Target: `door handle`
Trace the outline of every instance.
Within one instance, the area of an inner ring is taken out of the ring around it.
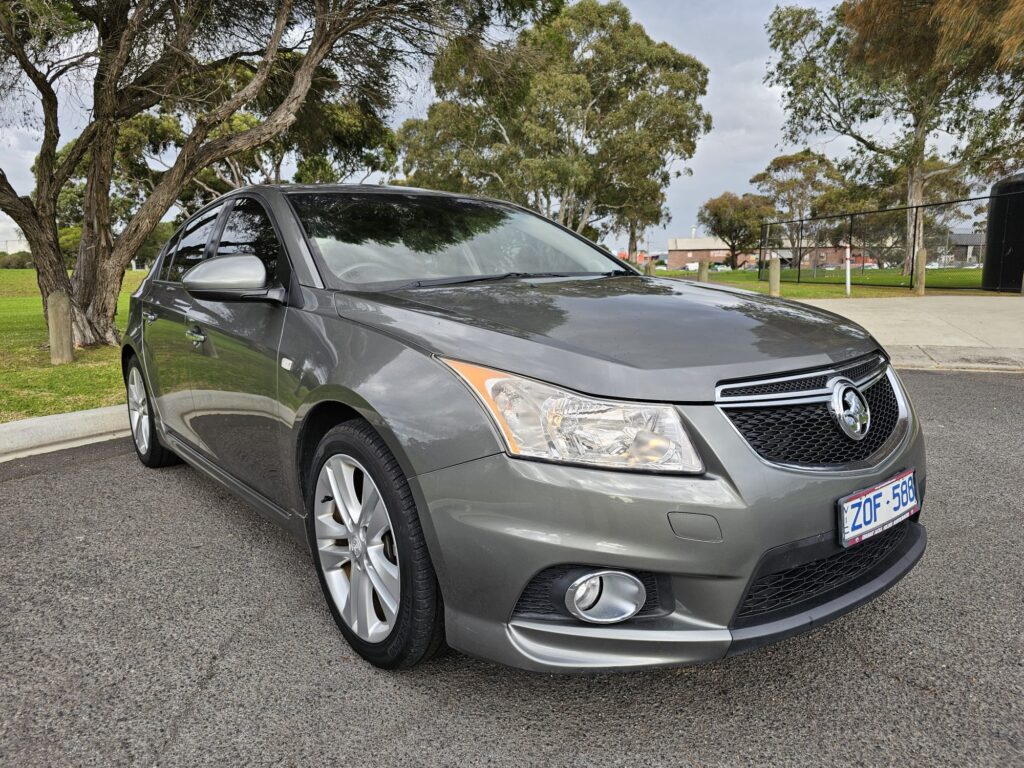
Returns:
[[[145,322],[150,323],[154,322],[157,318],[156,312],[145,310],[142,312],[142,316]]]
[[[203,343],[207,340],[207,337],[198,326],[186,330],[185,335],[192,342],[194,347],[198,348]]]

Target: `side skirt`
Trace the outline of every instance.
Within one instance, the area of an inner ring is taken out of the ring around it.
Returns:
[[[288,531],[303,547],[308,545],[305,523],[302,516],[293,514],[245,484],[239,481],[221,469],[190,447],[169,430],[165,430],[162,436],[171,450],[195,469],[223,485],[236,496],[254,508],[265,518]]]

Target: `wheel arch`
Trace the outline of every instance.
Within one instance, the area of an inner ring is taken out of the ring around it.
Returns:
[[[302,406],[296,420],[293,466],[298,480],[303,510],[305,510],[311,481],[310,464],[317,447],[328,431],[347,421],[357,419],[367,422],[386,444],[397,460],[407,478],[413,477],[415,473],[410,460],[397,437],[383,416],[367,402],[351,391],[340,387],[326,387],[320,390]]]
[[[141,360],[141,357],[131,344],[126,343],[122,345],[121,352],[121,362],[122,378],[127,378],[128,368],[132,358],[137,358]]]

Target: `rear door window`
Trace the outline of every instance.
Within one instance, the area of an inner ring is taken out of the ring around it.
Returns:
[[[177,246],[182,230],[180,229],[175,232],[166,248],[166,251],[161,261],[158,275],[158,279],[162,281],[168,281],[171,267]]]

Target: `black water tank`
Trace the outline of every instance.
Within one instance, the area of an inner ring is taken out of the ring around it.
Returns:
[[[982,287],[987,290],[1020,292],[1024,273],[1024,173],[1002,179],[993,185],[990,194],[986,241],[986,251],[982,277]]]

